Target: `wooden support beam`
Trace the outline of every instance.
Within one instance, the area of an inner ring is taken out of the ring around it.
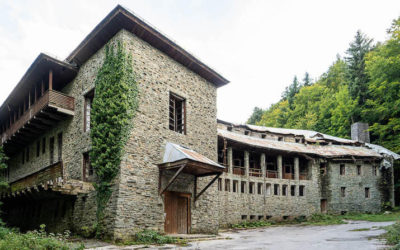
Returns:
[[[207,186],[203,188],[197,196],[195,196],[195,201],[194,199],[195,203],[199,197],[215,182],[220,176],[221,174],[222,176],[222,173],[218,173],[220,174],[217,174],[211,182],[206,185]]]
[[[52,90],[53,88],[53,71],[51,70],[49,70],[49,90]]]
[[[49,117],[54,120],[60,121],[65,119],[64,117],[53,113],[47,111],[41,110],[41,114],[42,112],[43,114],[48,116]]]
[[[55,125],[56,123],[57,125],[57,122],[53,120],[51,120],[44,118],[36,116],[34,116],[34,119],[39,121],[44,124],[51,126]]]
[[[174,176],[170,179],[166,186],[166,187],[159,192],[159,195],[162,195],[168,188],[176,179],[178,176],[186,166],[187,165],[182,165],[177,171]]]

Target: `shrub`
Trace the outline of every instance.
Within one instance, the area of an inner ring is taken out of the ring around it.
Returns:
[[[143,230],[143,231],[136,233],[134,239],[136,244],[168,244],[175,243],[178,241],[174,238],[169,236],[161,235],[159,232],[151,230]]]
[[[388,245],[393,245],[393,249],[400,249],[400,222],[398,222],[394,224],[385,228],[387,231],[383,236],[386,240]]]

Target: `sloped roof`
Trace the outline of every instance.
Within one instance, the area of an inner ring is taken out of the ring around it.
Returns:
[[[351,146],[337,145],[308,145],[297,143],[278,141],[253,137],[221,129],[218,129],[218,135],[224,138],[237,142],[243,143],[251,146],[263,148],[296,153],[311,154],[329,158],[350,156],[357,157],[369,157],[382,158],[382,156],[378,153],[373,150],[366,147]]]
[[[393,152],[379,145],[374,144],[366,143],[366,146],[379,153],[385,155],[385,154],[393,157],[395,161],[400,159],[400,155]]]
[[[71,54],[65,59],[69,62],[74,62],[80,65],[90,58],[94,54],[112,38],[116,34],[122,29],[124,29],[134,34],[151,45],[194,72],[198,74],[218,87],[222,86],[230,82],[228,80],[187,51],[177,44],[172,40],[129,10],[119,5],[117,5],[87,36]]]
[[[163,164],[165,163],[176,162],[182,160],[188,159],[197,162],[215,166],[223,169],[226,167],[224,167],[219,164],[200,154],[194,151],[193,150],[183,146],[169,142],[166,145],[163,160]]]

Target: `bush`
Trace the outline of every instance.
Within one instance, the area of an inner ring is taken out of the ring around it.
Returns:
[[[236,224],[234,224],[230,227],[235,228],[246,228],[263,227],[272,225],[271,222],[263,221],[246,222],[248,221]]]
[[[39,250],[44,250],[42,249],[51,250],[59,250],[78,249],[82,249],[85,247],[83,245],[77,246],[64,242],[69,236],[69,231],[62,235],[60,234],[47,234],[45,231],[45,226],[41,224],[41,228],[38,232],[37,230],[28,232],[23,234],[13,230],[8,229],[4,227],[0,227],[0,250]]]
[[[136,244],[168,244],[175,243],[178,241],[174,238],[169,236],[161,235],[159,232],[151,230],[143,230],[143,231],[136,233],[134,239]]]
[[[394,224],[385,228],[388,231],[382,236],[386,239],[387,243],[387,244],[395,246],[392,248],[395,249],[400,249],[400,222],[398,222]]]

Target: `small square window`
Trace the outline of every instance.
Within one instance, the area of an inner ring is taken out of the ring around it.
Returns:
[[[345,197],[346,195],[346,188],[345,187],[341,187],[341,197]]]
[[[169,129],[182,134],[186,134],[186,112],[185,99],[179,96],[172,93],[170,93],[169,106]]]
[[[275,196],[279,195],[279,184],[274,184],[274,195],[277,195]]]
[[[287,185],[283,185],[282,188],[282,194],[283,196],[287,196]]]
[[[241,183],[241,193],[245,193],[246,191],[246,183],[247,182],[243,181]]]
[[[257,192],[258,194],[262,194],[263,184],[264,183],[258,183],[257,186]]]
[[[278,137],[278,141],[283,141],[283,137]]]
[[[301,185],[299,187],[299,196],[304,196],[305,194],[305,186]]]
[[[361,175],[361,165],[357,165],[357,175]]]
[[[296,186],[295,185],[291,185],[291,196],[295,196],[296,190]]]
[[[238,192],[238,181],[237,180],[233,180],[233,192]]]
[[[365,198],[370,198],[370,189],[371,188],[367,187],[365,189]]]
[[[377,166],[372,166],[372,171],[374,176],[377,176],[377,172],[378,170]]]
[[[229,179],[225,179],[225,190],[226,192],[230,192],[230,180]]]
[[[218,191],[222,191],[222,180],[220,177],[218,180]]]
[[[255,184],[254,182],[250,182],[249,185],[249,193],[251,194],[255,193],[254,192],[255,186],[254,188]]]

